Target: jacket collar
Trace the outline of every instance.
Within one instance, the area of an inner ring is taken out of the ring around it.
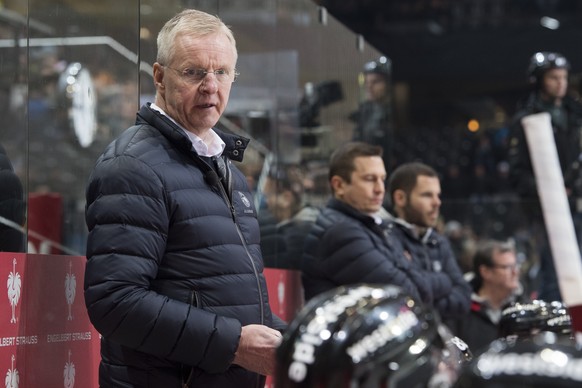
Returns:
[[[377,223],[374,217],[361,212],[350,205],[333,197],[328,201],[327,207],[335,210],[345,214],[363,223],[367,227],[379,233],[383,230],[386,223],[384,220],[381,225]]]
[[[394,217],[393,222],[399,226],[408,234],[416,239],[421,240],[422,243],[427,243],[434,231],[432,227],[427,228],[426,232],[421,236],[419,236],[413,224],[409,223],[403,219]]]
[[[368,222],[373,222],[373,218],[359,211],[350,205],[333,197],[329,199],[327,206],[328,207],[346,214],[350,216],[361,220],[365,220]]]
[[[150,108],[150,103],[145,104],[147,105],[142,106],[137,115],[136,124],[147,124],[155,128],[178,148],[185,152],[192,152],[192,143],[183,131],[167,117],[160,113]],[[224,132],[215,128],[213,129],[225,143],[225,148],[223,152],[229,159],[241,162],[244,156],[244,152],[250,141],[250,139],[240,136]]]

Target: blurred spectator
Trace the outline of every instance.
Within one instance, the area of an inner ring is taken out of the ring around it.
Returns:
[[[366,63],[363,69],[364,85],[364,99],[359,106],[358,110],[352,113],[349,117],[356,124],[354,129],[353,140],[381,146],[383,149],[383,157],[386,168],[390,169],[393,164],[391,160],[394,139],[393,128],[391,88],[391,60],[383,56],[377,60]]]
[[[468,197],[470,192],[470,188],[467,184],[466,177],[463,176],[458,164],[453,162],[447,165],[445,174],[442,180],[442,197],[451,200],[457,200],[461,199],[464,200]]]
[[[493,179],[494,175],[494,172],[489,171],[485,165],[479,163],[474,166],[474,170],[471,194],[470,195],[471,200],[474,201],[486,202],[491,199],[492,195],[494,191],[494,183]]]
[[[489,133],[485,132],[476,137],[478,138],[476,140],[477,143],[474,156],[474,164],[482,166],[486,174],[493,175],[495,171],[496,167],[496,154],[493,147]]]
[[[472,287],[471,304],[471,310],[469,315],[450,322],[449,326],[453,332],[467,343],[473,352],[478,353],[493,341],[499,337],[499,325],[503,308],[521,295],[521,287],[519,279],[519,267],[514,244],[510,242],[504,242],[496,240],[486,240],[479,243],[473,261],[473,272],[466,274]]]
[[[510,178],[510,167],[508,162],[503,160],[498,163],[497,162],[496,171],[497,172],[494,183],[495,187],[495,195],[498,199],[505,200],[513,200],[515,197],[512,188]]]
[[[461,224],[460,221],[452,220],[447,222],[446,223],[443,232],[450,242],[454,255],[456,258],[462,273],[466,273],[472,271],[472,260],[475,250],[476,238],[470,226]]]
[[[277,166],[265,179],[262,190],[269,215],[268,217],[261,215],[261,245],[265,266],[269,267],[293,269],[300,269],[301,258],[303,253],[304,240],[316,219],[319,212],[317,208],[304,204],[303,197],[303,174],[297,166]]]

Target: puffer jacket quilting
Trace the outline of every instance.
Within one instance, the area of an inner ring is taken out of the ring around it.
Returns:
[[[320,293],[341,285],[360,283],[392,284],[402,287],[410,296],[427,303],[432,297],[424,287],[413,267],[406,258],[399,242],[391,236],[390,227],[377,225],[373,218],[336,199],[332,198],[321,212],[306,240],[302,266],[302,278],[306,301]]]
[[[91,321],[103,337],[100,377],[103,386],[126,386],[128,380],[143,381],[143,387],[180,386],[183,375],[193,371],[193,386],[256,386],[257,376],[231,365],[237,347],[242,325],[257,324],[274,325],[269,306],[259,244],[260,240],[255,208],[244,175],[232,166],[232,209],[220,186],[208,178],[212,168],[191,150],[192,146],[187,136],[160,114],[146,106],[141,109],[135,126],[127,130],[108,147],[97,163],[88,185],[86,219],[89,230],[85,284],[85,299]],[[241,161],[248,140],[217,131],[227,145],[224,154]]]
[[[411,254],[415,265],[422,274],[423,282],[431,287],[434,298],[433,303],[444,320],[466,315],[469,311],[470,305],[471,288],[464,278],[449,242],[443,235],[430,228],[422,238],[417,237],[409,224],[397,218],[394,222],[394,235],[402,244],[405,250]]]

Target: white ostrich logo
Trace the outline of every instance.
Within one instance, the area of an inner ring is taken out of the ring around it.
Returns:
[[[72,305],[75,299],[76,293],[76,278],[72,271],[72,262],[69,262],[69,273],[66,274],[65,285],[65,293],[66,299],[68,306],[68,313],[67,320],[73,320],[72,311]]]
[[[8,298],[11,305],[12,315],[10,323],[16,323],[17,321],[15,310],[20,298],[21,290],[21,278],[20,274],[16,272],[16,257],[13,260],[13,271],[9,274],[7,282],[8,294]]]
[[[6,375],[5,382],[5,387],[8,388],[18,388],[19,384],[19,374],[18,370],[14,368],[15,355],[12,355],[11,360],[11,369],[9,369]]]
[[[72,353],[69,349],[68,356],[68,361],[65,365],[64,370],[64,388],[73,388],[75,381],[75,367],[74,363],[71,362],[71,355]]]

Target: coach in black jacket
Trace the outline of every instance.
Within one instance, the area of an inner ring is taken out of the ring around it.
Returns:
[[[216,17],[193,10],[185,10],[166,23],[158,38],[158,56],[153,70],[157,92],[155,102],[142,107],[137,116],[137,122],[109,146],[98,160],[87,187],[86,219],[89,231],[85,280],[85,299],[91,321],[102,336],[99,381],[101,387],[263,387],[265,375],[274,373],[276,348],[280,341],[283,322],[272,315],[269,305],[260,249],[259,229],[252,197],[243,174],[231,165],[230,159],[241,161],[249,140],[212,129],[224,110],[235,75],[236,47],[230,30]]]
[[[382,220],[381,213],[385,190],[386,173],[382,157],[382,148],[359,142],[349,142],[338,148],[331,157],[329,175],[333,196],[319,215],[306,240],[302,266],[302,278],[305,294],[307,300],[320,293],[338,286],[363,282],[391,284],[401,286],[410,296],[431,304],[432,296],[429,289],[424,286],[421,273],[416,271],[404,253],[400,244],[390,235],[391,227]]]

